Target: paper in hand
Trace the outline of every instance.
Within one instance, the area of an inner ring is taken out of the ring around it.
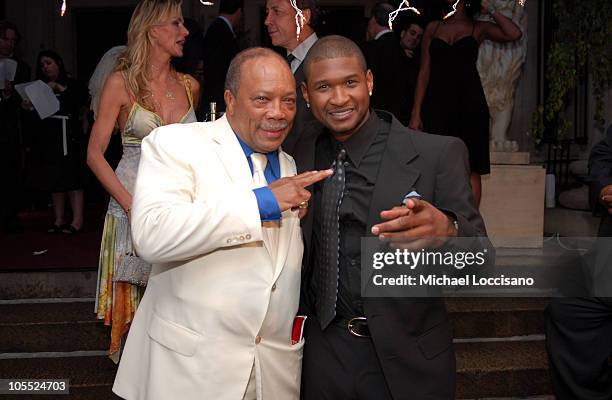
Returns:
[[[15,76],[17,67],[17,62],[11,59],[7,58],[2,58],[4,59],[0,59],[0,89],[5,89],[5,81],[14,81]]]
[[[40,80],[16,85],[15,88],[22,98],[31,102],[41,119],[44,119],[54,114],[59,111],[60,105],[59,101],[49,86]]]
[[[18,63],[14,60],[9,58],[0,59],[0,67],[3,71],[3,75],[0,75],[2,81],[6,80],[10,81],[14,81]],[[4,82],[1,83],[4,84]]]

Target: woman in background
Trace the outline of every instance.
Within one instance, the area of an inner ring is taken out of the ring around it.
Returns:
[[[31,160],[27,177],[27,186],[51,193],[54,213],[54,219],[47,232],[74,234],[80,232],[84,224],[83,212],[84,194],[88,173],[85,161],[89,121],[87,117],[87,109],[88,95],[87,90],[83,84],[67,76],[63,61],[59,54],[51,50],[44,50],[39,53],[37,58],[36,79],[40,79],[48,85],[59,100],[60,108],[57,113],[42,120],[33,115],[35,130],[30,154]],[[71,208],[71,220],[68,220],[65,211],[66,197],[68,197]],[[24,102],[26,108],[33,110],[31,103]]]
[[[454,136],[461,138],[468,148],[471,173],[471,183],[476,207],[480,205],[481,191],[481,176],[490,173],[489,148],[489,110],[476,65],[480,43],[484,40],[499,42],[507,42],[519,40],[522,35],[520,28],[510,19],[497,12],[487,0],[456,0],[447,0],[440,21],[434,21],[428,24],[423,37],[421,62],[409,127],[413,129],[422,129],[429,133]],[[494,22],[475,21],[474,16],[479,12],[483,14],[489,14]]]
[[[99,103],[97,118],[93,127],[88,149],[87,163],[111,197],[105,221],[99,262],[97,300],[97,316],[111,326],[110,357],[118,363],[122,339],[126,335],[144,288],[127,282],[113,280],[113,276],[126,266],[121,262],[133,252],[129,222],[133,188],[139,163],[141,141],[155,128],[167,124],[196,122],[194,99],[199,99],[199,83],[189,75],[179,73],[171,66],[171,58],[183,56],[183,48],[188,32],[183,23],[180,0],[141,0],[134,11],[129,25],[127,48],[120,54],[114,71],[106,80]],[[112,169],[103,156],[116,123],[122,134],[123,156],[116,170]]]

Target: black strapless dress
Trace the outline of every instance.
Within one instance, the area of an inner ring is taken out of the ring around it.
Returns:
[[[469,151],[470,167],[472,172],[482,175],[490,173],[489,142],[489,110],[476,66],[479,48],[479,44],[473,36],[469,35],[461,38],[452,44],[434,36],[430,44],[430,77],[422,111],[423,128],[425,132],[458,137],[464,141]]]

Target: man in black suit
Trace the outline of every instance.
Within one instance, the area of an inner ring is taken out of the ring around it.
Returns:
[[[590,184],[592,202],[595,215],[602,217],[599,229],[598,237],[612,237],[612,124],[607,128],[606,137],[592,148],[589,163],[591,186]]]
[[[294,156],[299,171],[327,168],[335,161],[336,171],[334,177],[314,186],[308,213],[302,221],[305,250],[302,286],[302,310],[308,317],[305,330],[306,342],[303,361],[302,392],[304,399],[357,399],[362,400],[455,399],[455,359],[452,344],[452,330],[441,298],[361,297],[360,238],[370,234],[383,239],[482,236],[475,241],[490,248],[481,216],[473,204],[469,181],[469,169],[465,144],[455,138],[416,132],[404,127],[389,113],[370,109],[369,95],[373,88],[373,78],[357,45],[342,36],[326,36],[313,45],[304,63],[306,80],[302,85],[302,91],[316,118],[303,133]],[[327,227],[329,204],[326,200],[332,180],[344,176],[344,185],[337,209],[339,232],[329,234]],[[323,254],[334,236],[338,242],[338,263],[325,265]],[[320,277],[327,273],[332,277],[333,295],[331,304],[327,304],[320,291],[325,288]],[[423,198],[408,200],[400,207],[404,195],[413,190]]]
[[[15,84],[23,83],[30,80],[30,68],[21,60],[14,55],[15,47],[20,38],[17,26],[8,21],[0,21],[0,60],[11,59],[17,62],[17,69],[13,81],[3,81],[4,88],[0,90],[0,185],[8,193],[0,198],[0,223],[5,231],[12,233],[20,232],[22,228],[18,217],[19,205],[21,198],[21,180],[23,160],[23,154],[24,136],[21,111],[21,105],[22,99],[14,88]],[[6,79],[2,75],[0,79]]]
[[[371,100],[372,107],[390,112],[395,116],[406,126],[409,121],[411,110],[407,105],[407,99],[415,92],[409,93],[409,72],[405,55],[398,38],[389,28],[388,22],[389,14],[394,10],[391,4],[380,2],[373,7],[367,28],[367,43],[362,47],[368,67],[372,72],[375,78],[375,86]]]
[[[420,61],[421,43],[424,30],[422,24],[420,16],[412,12],[404,12],[394,24],[394,31],[399,34],[399,43],[404,52],[403,71],[406,84],[400,106],[401,111],[396,116],[403,124],[407,126],[409,122],[412,108],[413,108],[414,99],[420,66]]]
[[[216,103],[217,112],[225,112],[224,91],[225,77],[231,61],[238,52],[239,48],[236,36],[236,31],[240,25],[242,17],[243,0],[220,0],[219,14],[207,30],[204,38],[203,53],[203,75],[202,94],[200,104],[201,116],[208,112],[211,101]]]
[[[554,298],[546,309],[547,320],[546,332],[549,363],[551,367],[554,392],[558,400],[589,400],[612,399],[612,381],[608,361],[612,353],[612,185],[612,125],[607,130],[606,138],[592,147],[589,161],[591,194],[595,213],[602,216],[597,240],[590,252],[585,255],[584,271],[589,272],[587,284],[592,297],[578,298]]]
[[[310,121],[314,119],[299,90],[299,86],[304,79],[302,64],[309,50],[318,39],[313,27],[316,23],[317,11],[315,0],[297,0],[296,5],[302,10],[305,20],[298,39],[296,21],[296,12],[288,0],[267,0],[265,25],[273,45],[284,48],[286,52],[285,56],[295,77],[297,89],[296,115],[292,129],[282,146],[283,150],[293,156],[295,146],[304,126]]]

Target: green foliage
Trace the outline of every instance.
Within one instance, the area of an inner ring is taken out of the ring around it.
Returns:
[[[544,104],[540,104],[532,117],[532,129],[533,138],[538,145],[542,139],[545,123],[556,122],[558,137],[564,137],[570,123],[560,120],[560,113],[564,110],[569,93],[588,73],[591,79],[595,105],[594,120],[598,126],[604,126],[604,96],[608,88],[612,87],[612,0],[553,0],[553,11],[556,21],[551,45],[548,53],[547,68],[545,72],[549,91]]]

